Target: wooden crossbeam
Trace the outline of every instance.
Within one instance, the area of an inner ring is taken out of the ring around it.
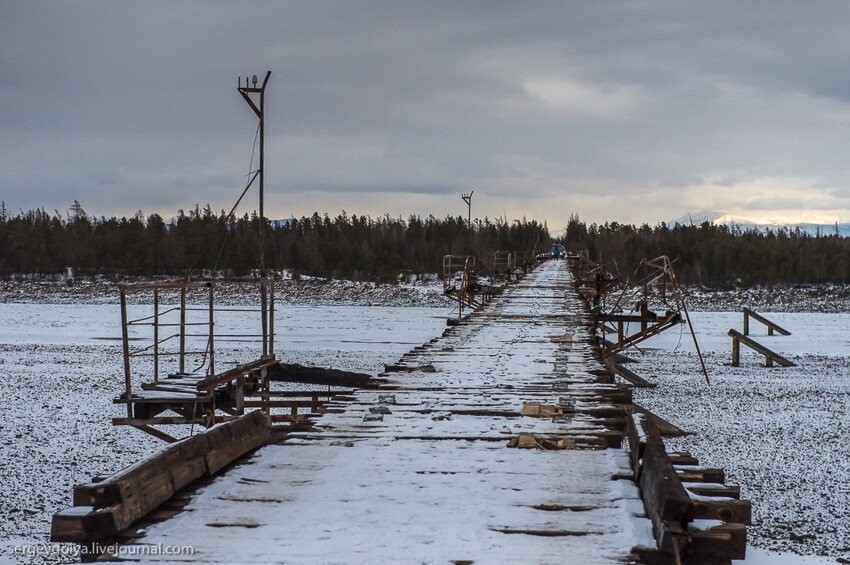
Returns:
[[[198,391],[209,390],[233,380],[241,376],[275,365],[278,360],[272,355],[265,358],[261,359],[245,364],[239,366],[221,373],[208,377],[197,382],[196,387]]]

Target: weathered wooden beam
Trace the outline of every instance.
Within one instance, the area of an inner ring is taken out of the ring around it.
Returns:
[[[725,483],[725,471],[720,468],[713,468],[693,466],[677,465],[674,467],[677,474],[682,481],[708,483],[716,483],[720,484]]]
[[[683,484],[687,490],[695,494],[706,496],[718,496],[736,499],[740,499],[740,486],[734,485],[729,485],[713,483],[694,483],[683,481]]]
[[[196,385],[197,391],[210,390],[237,378],[256,371],[273,366],[278,363],[273,354],[265,358],[263,358],[233,368],[218,374],[199,380]]]
[[[722,497],[711,497],[693,494],[695,519],[710,519],[733,523],[750,525],[752,522],[752,510],[750,500],[729,499]]]
[[[701,530],[697,525],[689,525],[688,532],[692,542],[687,549],[683,563],[728,563],[732,560],[740,560],[745,559],[747,534],[745,525],[736,523],[725,523],[713,526]]]
[[[268,367],[268,378],[273,381],[294,382],[319,385],[334,386],[350,388],[364,388],[368,386],[371,375],[329,368],[303,366],[299,364],[278,363]]]
[[[649,417],[655,427],[661,436],[673,437],[686,435],[690,434],[666,420],[658,416],[640,405],[633,403],[632,408],[633,412],[644,414]]]
[[[657,384],[649,382],[630,370],[617,363],[614,359],[609,357],[605,359],[605,365],[612,371],[638,388],[655,388]]]
[[[54,514],[51,531],[51,540],[55,542],[73,542],[82,543],[113,537],[172,497],[176,492],[200,477],[214,474],[240,456],[268,441],[269,429],[267,416],[258,410],[231,422],[214,427],[205,432],[173,443],[144,460],[98,482],[74,486],[74,507]]]
[[[792,367],[796,364],[781,355],[760,344],[751,338],[746,336],[734,329],[730,329],[728,334],[733,340],[733,366],[737,366],[736,353],[736,344],[739,342],[759,353],[765,356],[766,366],[771,366],[774,361],[785,367]]]

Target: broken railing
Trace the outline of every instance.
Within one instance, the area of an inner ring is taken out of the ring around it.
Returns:
[[[602,352],[603,359],[621,352],[683,322],[687,323],[705,379],[709,381],[706,366],[690,319],[685,300],[670,259],[665,255],[650,260],[644,259],[630,279],[625,282],[622,290],[612,306],[606,307],[599,299],[614,288],[605,282],[615,278],[606,276],[600,268],[577,267],[592,275],[596,287],[588,292],[593,296],[597,325],[601,328],[605,345]],[[657,313],[650,308],[651,302],[660,305],[666,310],[662,313]],[[606,333],[612,333],[617,337],[615,342],[607,342]],[[627,304],[633,304],[632,313],[623,312]],[[633,323],[638,328],[632,331]]]
[[[668,453],[659,432],[649,416],[642,413],[633,413],[627,420],[626,427],[631,462],[647,515],[651,521],[657,548],[642,556],[647,562],[717,564],[730,564],[732,560],[745,558],[746,550],[747,525],[751,524],[752,513],[750,501],[740,499],[739,487],[725,485],[725,474],[722,469],[701,467],[689,453]]]
[[[163,368],[179,374],[203,372],[208,375],[216,374],[216,341],[251,340],[259,342],[258,356],[266,357],[274,351],[274,279],[265,277],[257,279],[238,278],[224,279],[200,279],[181,281],[131,283],[118,285],[121,303],[122,336],[126,393],[130,394],[132,386],[132,359],[150,357],[153,363],[153,382],[158,382]],[[215,305],[216,288],[224,284],[254,287],[258,290],[258,307]],[[216,331],[217,322],[224,313],[253,314],[261,329],[253,333]],[[127,300],[128,291],[150,304],[149,314],[133,319],[129,318]],[[151,333],[146,336],[133,336],[133,340],[143,342],[142,346],[132,347],[130,343],[130,332],[137,328],[149,328]],[[171,305],[163,305],[163,296],[178,303]],[[192,359],[200,363],[188,371]],[[169,358],[174,359],[175,363],[168,363]]]
[[[207,426],[245,414],[244,394],[268,389],[267,369],[276,363],[274,352],[275,329],[274,322],[275,303],[273,278],[223,278],[131,283],[119,285],[123,354],[124,392],[113,401],[126,406],[126,418],[113,418],[115,425],[130,425],[168,441],[175,441],[173,437],[150,426],[168,424],[201,424]],[[223,285],[230,285],[248,305],[216,305],[217,292]],[[173,411],[177,416],[159,416],[166,411]],[[132,295],[134,306],[128,306],[128,295]],[[247,363],[236,356],[248,356]],[[140,315],[130,316],[131,310]]]

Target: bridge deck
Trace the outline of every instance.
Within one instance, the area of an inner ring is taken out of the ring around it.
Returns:
[[[333,403],[311,431],[293,435],[284,444],[264,446],[250,461],[233,469],[196,494],[184,512],[146,529],[135,544],[193,545],[195,554],[178,556],[125,554],[127,559],[224,563],[381,562],[428,562],[623,563],[636,545],[655,547],[652,531],[633,481],[619,478],[630,474],[627,454],[618,447],[599,447],[600,441],[619,445],[619,435],[598,412],[617,413],[615,386],[601,383],[591,371],[602,369],[588,342],[582,305],[570,286],[565,262],[550,260],[484,309],[427,346],[405,356],[401,363],[415,370],[389,373],[386,389],[355,391],[352,401]],[[578,450],[511,449],[505,445],[522,431],[573,439]],[[538,418],[520,415],[525,403],[557,404],[565,396],[573,399],[576,411],[572,418]]]

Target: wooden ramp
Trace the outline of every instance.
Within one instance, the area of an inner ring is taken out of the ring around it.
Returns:
[[[285,442],[261,448],[251,459],[200,489],[182,513],[137,532],[128,531],[119,558],[141,562],[268,563],[545,563],[620,564],[641,558],[645,563],[670,561],[681,546],[665,548],[667,555],[656,555],[656,538],[652,527],[667,520],[666,509],[647,518],[622,441],[630,415],[631,388],[613,383],[613,374],[600,363],[598,346],[591,341],[585,307],[573,289],[566,263],[552,260],[438,338],[408,354],[381,376],[385,383],[377,390],[360,390],[326,405],[311,431],[289,433]],[[189,544],[194,550],[177,557],[144,549]],[[730,563],[726,544],[719,542],[721,558],[712,563]],[[668,503],[663,493],[652,498],[666,508]],[[681,519],[693,520],[696,514],[687,508]],[[657,494],[651,476],[642,479]],[[711,478],[696,472],[700,484]]]

